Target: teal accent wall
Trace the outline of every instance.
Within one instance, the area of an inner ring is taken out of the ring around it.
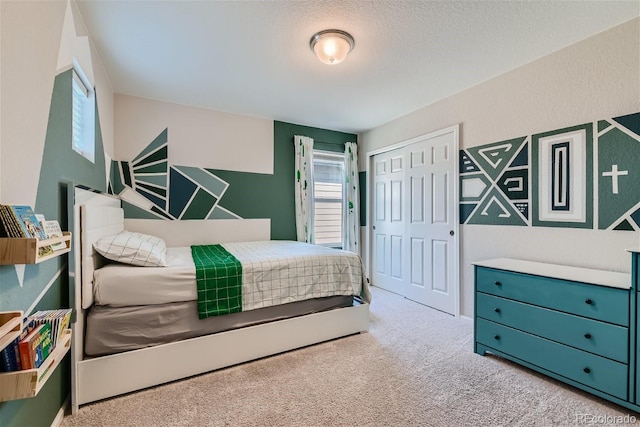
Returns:
[[[276,121],[274,121],[274,175],[228,171],[216,169],[207,169],[230,184],[219,203],[223,207],[235,213],[243,218],[271,218],[271,238],[275,240],[296,240],[295,219],[294,162],[294,148],[293,141],[294,135],[303,135],[313,138],[315,148],[331,151],[343,152],[345,142],[357,142],[357,135]]]
[[[314,138],[314,149],[319,150],[340,153],[344,153],[344,143],[339,140],[335,142],[317,141]],[[354,139],[349,139],[345,142],[357,142],[354,135]],[[307,136],[306,134],[302,136]]]
[[[41,167],[40,171],[29,171],[28,173],[39,173],[39,181],[34,210],[45,215],[46,219],[57,219],[63,229],[67,229],[67,215],[66,182],[71,181],[83,184],[102,191],[106,190],[106,177],[104,151],[98,110],[96,106],[96,133],[95,163],[92,163],[71,149],[71,95],[72,75],[70,70],[56,76],[53,88]],[[39,302],[34,310],[69,308],[69,290],[67,254],[36,265],[26,265],[23,286],[19,282],[15,267],[11,266],[0,266],[0,311],[17,310],[27,311],[48,284],[53,281],[52,285]],[[0,426],[49,426],[70,392],[70,359],[68,354],[64,361],[53,374],[36,398],[0,403]]]

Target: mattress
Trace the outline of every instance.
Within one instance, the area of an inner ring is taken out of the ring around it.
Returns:
[[[100,305],[123,306],[161,304],[176,302],[193,301],[197,299],[197,289],[194,264],[190,247],[167,248],[166,261],[167,267],[139,267],[116,263],[109,264],[94,271],[94,296],[95,304]]]
[[[313,299],[282,305],[203,319],[198,318],[196,301],[190,301],[142,306],[117,307],[103,306],[94,306],[89,310],[86,321],[85,353],[90,356],[99,356],[139,349],[267,322],[343,307],[348,307],[354,304],[354,296],[335,296],[325,298]]]
[[[364,271],[360,258],[355,254],[321,246],[289,241],[263,241],[259,242],[226,243],[222,245],[242,263],[243,275],[243,311],[309,299],[337,295],[362,295],[368,303],[369,297]],[[192,259],[190,247],[167,248],[167,267],[137,267],[113,263],[94,271],[94,298],[96,304],[116,307],[194,301],[198,298],[194,263]]]

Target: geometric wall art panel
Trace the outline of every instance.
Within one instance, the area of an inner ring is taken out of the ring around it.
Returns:
[[[460,203],[459,207],[459,211],[460,223],[463,224],[467,223],[468,218],[470,217],[473,212],[477,207],[478,203]]]
[[[515,156],[514,155],[519,152],[526,137],[524,137],[511,140],[498,142],[477,147],[469,148],[467,151],[468,155],[472,158],[477,166],[493,180],[496,180],[502,172],[506,169],[508,165]]]
[[[587,124],[548,132],[532,136],[532,187],[533,209],[532,222],[534,226],[571,227],[592,228],[593,196],[593,124]]]
[[[640,135],[640,114],[638,113],[631,114],[617,117],[612,120],[621,125],[623,128],[636,136]]]
[[[493,225],[497,224],[504,225],[514,225],[525,226],[527,223],[520,212],[504,195],[497,187],[494,187],[477,207],[473,215],[468,220],[468,224],[482,224]]]
[[[217,199],[207,191],[200,187],[194,196],[194,197],[181,217],[181,219],[206,219],[217,203]]]
[[[143,158],[146,157],[163,146],[166,146],[168,142],[168,129],[166,128],[149,144],[133,159],[132,163],[136,163]]]
[[[513,139],[471,148],[460,152],[460,222],[466,224],[514,225],[524,226],[528,225],[529,201],[529,190],[528,139],[523,137]]]
[[[600,120],[599,122],[598,120],[598,133],[600,134],[602,131],[611,126],[611,123],[608,121],[604,120]]]
[[[635,230],[640,229],[640,225],[637,221],[638,215],[633,216],[640,208],[640,135],[635,132],[640,132],[640,113],[610,120],[610,125],[602,130],[598,136],[598,208],[598,228],[603,229],[628,230]]]
[[[516,170],[508,170],[503,173],[497,182],[499,187],[510,200],[521,201],[527,201],[529,196],[528,183],[528,169],[518,169]]]
[[[481,172],[480,168],[473,162],[467,153],[461,150],[460,155],[460,160],[459,169],[460,173],[464,173]]]
[[[161,198],[159,197],[154,193],[147,191],[139,186],[137,186],[136,191],[137,192],[153,203],[154,205],[158,206],[163,210],[167,209],[166,208],[166,198]]]
[[[189,200],[191,200],[197,190],[197,184],[179,172],[175,168],[171,168],[170,175],[170,180],[171,184],[170,189],[170,197],[169,214],[176,218],[179,218],[188,205]]]
[[[460,183],[460,200],[465,202],[480,201],[491,186],[491,183],[488,177],[483,173],[465,176],[461,176]]]
[[[197,167],[168,165],[168,129],[165,129],[131,161],[112,161],[109,186],[109,191],[123,200],[123,204],[127,218],[191,219],[221,219],[240,218],[238,215],[218,205],[229,184],[208,170]]]
[[[640,112],[514,139],[461,150],[459,162],[460,169],[460,223],[465,224],[523,225],[534,226],[582,228],[623,231],[640,231]]]

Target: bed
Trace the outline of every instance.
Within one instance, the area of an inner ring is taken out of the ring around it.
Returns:
[[[73,326],[72,373],[72,413],[83,404],[294,349],[368,330],[368,304],[370,296],[360,258],[341,251],[295,242],[273,241],[252,241],[253,233],[238,236],[239,242],[218,241],[198,233],[193,244],[215,245],[216,250],[231,254],[242,265],[242,308],[238,312],[204,311],[200,295],[203,291],[191,255],[191,246],[185,244],[188,237],[183,231],[185,221],[145,220],[126,222],[118,199],[76,186],[69,195],[73,216],[70,221],[74,231],[74,250],[70,262],[71,290],[76,316]],[[166,265],[138,267],[110,261],[96,251],[105,237],[121,234],[125,228],[129,231],[156,232],[173,242],[178,235],[180,245],[166,247]],[[301,271],[301,277],[294,276],[293,270]]]

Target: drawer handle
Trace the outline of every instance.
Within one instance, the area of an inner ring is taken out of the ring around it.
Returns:
[[[586,373],[589,374],[591,372],[590,368],[586,367],[582,370]]]
[[[586,304],[591,305],[593,304],[593,301],[591,299],[587,298],[585,301]]]
[[[495,281],[494,283],[496,286],[500,286],[503,284],[499,281]]]
[[[586,339],[591,339],[592,335],[589,333],[585,333],[584,336]]]
[[[500,338],[500,336],[499,335],[495,335],[494,338],[495,340],[499,340]]]
[[[494,311],[496,313],[500,313],[501,312],[500,308],[495,308]]]

